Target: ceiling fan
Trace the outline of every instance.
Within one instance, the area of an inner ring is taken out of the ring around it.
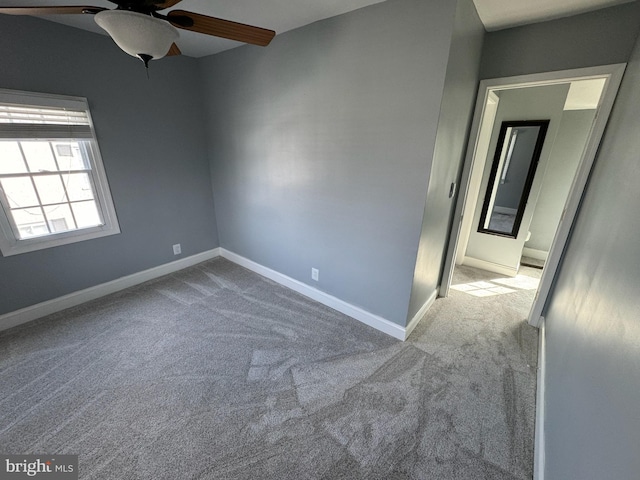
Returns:
[[[0,7],[0,14],[39,16],[51,14],[91,14],[95,16],[96,23],[107,32],[118,46],[128,54],[141,59],[147,68],[149,60],[162,58],[167,55],[179,55],[181,52],[176,44],[179,34],[176,28],[261,46],[267,46],[275,35],[275,31],[182,10],[172,10],[165,14],[158,13],[177,4],[182,0],[108,0],[118,6],[114,9],[91,6],[54,6]]]

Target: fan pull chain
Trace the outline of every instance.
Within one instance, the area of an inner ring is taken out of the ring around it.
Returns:
[[[138,57],[143,61],[146,71],[147,79],[149,79],[149,61],[153,59],[153,57],[147,54],[138,54]]]

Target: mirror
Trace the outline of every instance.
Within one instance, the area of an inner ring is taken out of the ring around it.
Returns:
[[[518,233],[541,152],[549,123],[549,119],[535,121],[508,121],[502,122],[481,215],[478,232],[516,238]]]

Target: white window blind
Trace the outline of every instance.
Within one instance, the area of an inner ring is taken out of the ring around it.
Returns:
[[[40,137],[45,138],[92,138],[91,125],[86,111],[61,108],[58,109],[24,105],[0,105],[0,138],[8,138],[15,139]]]

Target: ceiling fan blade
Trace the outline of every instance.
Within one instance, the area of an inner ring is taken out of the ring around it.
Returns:
[[[183,0],[107,0],[121,8],[126,10],[141,11],[156,11],[172,7]]]
[[[58,14],[72,14],[95,13],[106,9],[102,7],[88,6],[49,6],[47,7],[33,6],[31,7],[0,7],[0,14],[17,15],[31,15],[35,16],[39,15]]]
[[[166,15],[171,24],[178,28],[237,41],[261,46],[265,46],[269,44],[275,35],[275,31],[271,30],[207,16],[181,10],[173,10]]]
[[[177,45],[174,43],[173,43],[170,48],[166,56],[172,56],[181,55],[181,52]]]

